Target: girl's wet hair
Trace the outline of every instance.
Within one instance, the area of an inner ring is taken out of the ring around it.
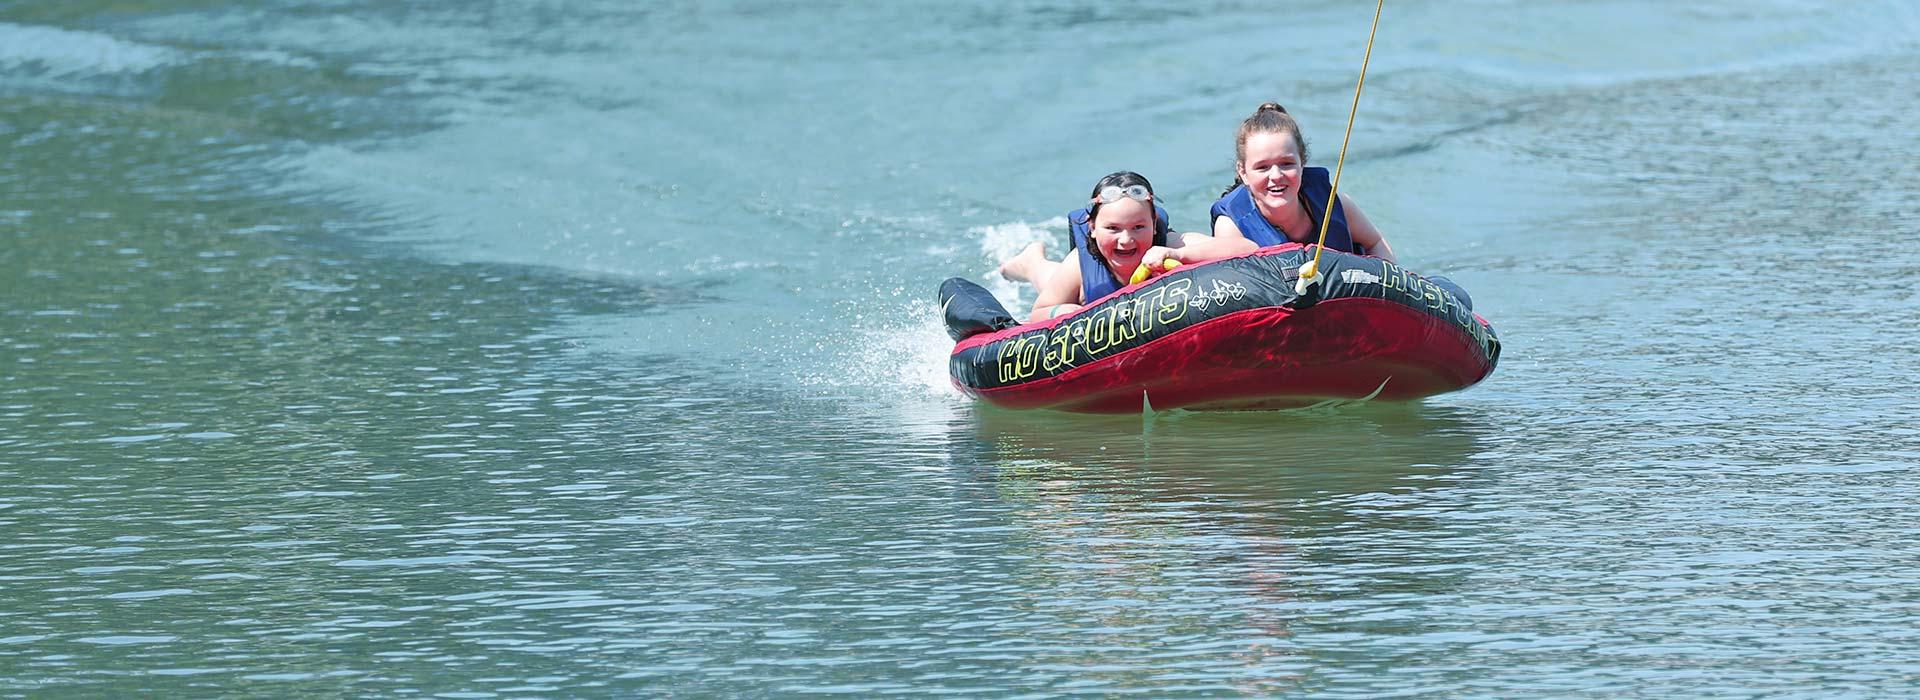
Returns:
[[[1089,227],[1096,218],[1101,204],[1098,199],[1100,191],[1108,187],[1115,187],[1124,188],[1135,185],[1139,185],[1145,187],[1150,195],[1154,195],[1153,187],[1146,177],[1131,171],[1118,171],[1105,176],[1094,186],[1089,198],[1090,202],[1087,215]]]
[[[1142,175],[1131,171],[1118,171],[1105,176],[1097,182],[1089,196],[1090,204],[1087,210],[1087,224],[1089,232],[1088,252],[1104,266],[1108,264],[1096,245],[1092,245],[1091,232],[1102,204],[1099,200],[1099,192],[1108,187],[1124,188],[1135,185],[1145,186],[1150,196],[1158,199],[1149,180]],[[1156,215],[1156,239],[1159,239],[1158,220]]]
[[[1234,182],[1222,192],[1223,196],[1242,184],[1238,171],[1245,161],[1245,144],[1250,135],[1256,133],[1285,133],[1291,135],[1300,153],[1302,166],[1308,161],[1309,151],[1297,122],[1278,102],[1267,102],[1259,106],[1254,113],[1243,121],[1237,131],[1235,149],[1236,153]]]

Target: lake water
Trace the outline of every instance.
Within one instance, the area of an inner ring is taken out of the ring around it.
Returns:
[[[1230,179],[1233,127],[1260,102],[1277,99],[1302,119],[1317,164],[1336,158],[1373,7],[1359,3],[829,2],[0,1],[0,695],[576,697],[954,696],[1909,697],[1920,687],[1920,349],[1920,7],[1908,2],[1478,0],[1387,4],[1342,183],[1413,269],[1453,277],[1505,340],[1501,367],[1481,386],[1417,403],[1309,412],[1097,417],[989,411],[951,390],[933,290],[948,275],[976,278],[1017,304],[1032,293],[988,278],[995,262],[1031,240],[1065,241],[1061,217],[1109,170],[1147,173],[1184,231],[1205,228],[1205,207]]]

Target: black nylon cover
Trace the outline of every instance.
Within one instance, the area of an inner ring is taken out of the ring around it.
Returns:
[[[948,333],[956,342],[980,333],[996,331],[1017,326],[1017,322],[998,300],[988,290],[969,280],[957,277],[946,280],[939,288],[938,295]]]

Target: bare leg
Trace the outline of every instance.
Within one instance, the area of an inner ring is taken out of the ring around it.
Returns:
[[[1035,242],[1028,245],[1019,253],[999,266],[998,271],[1002,277],[1011,281],[1032,283],[1037,286],[1045,281],[1060,264],[1046,259],[1043,242]]]

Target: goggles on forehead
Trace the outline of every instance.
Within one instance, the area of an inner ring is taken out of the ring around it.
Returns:
[[[1108,204],[1116,202],[1123,197],[1129,198],[1142,202],[1149,202],[1153,194],[1143,185],[1136,184],[1125,187],[1111,186],[1105,187],[1100,190],[1094,199],[1098,204]]]

